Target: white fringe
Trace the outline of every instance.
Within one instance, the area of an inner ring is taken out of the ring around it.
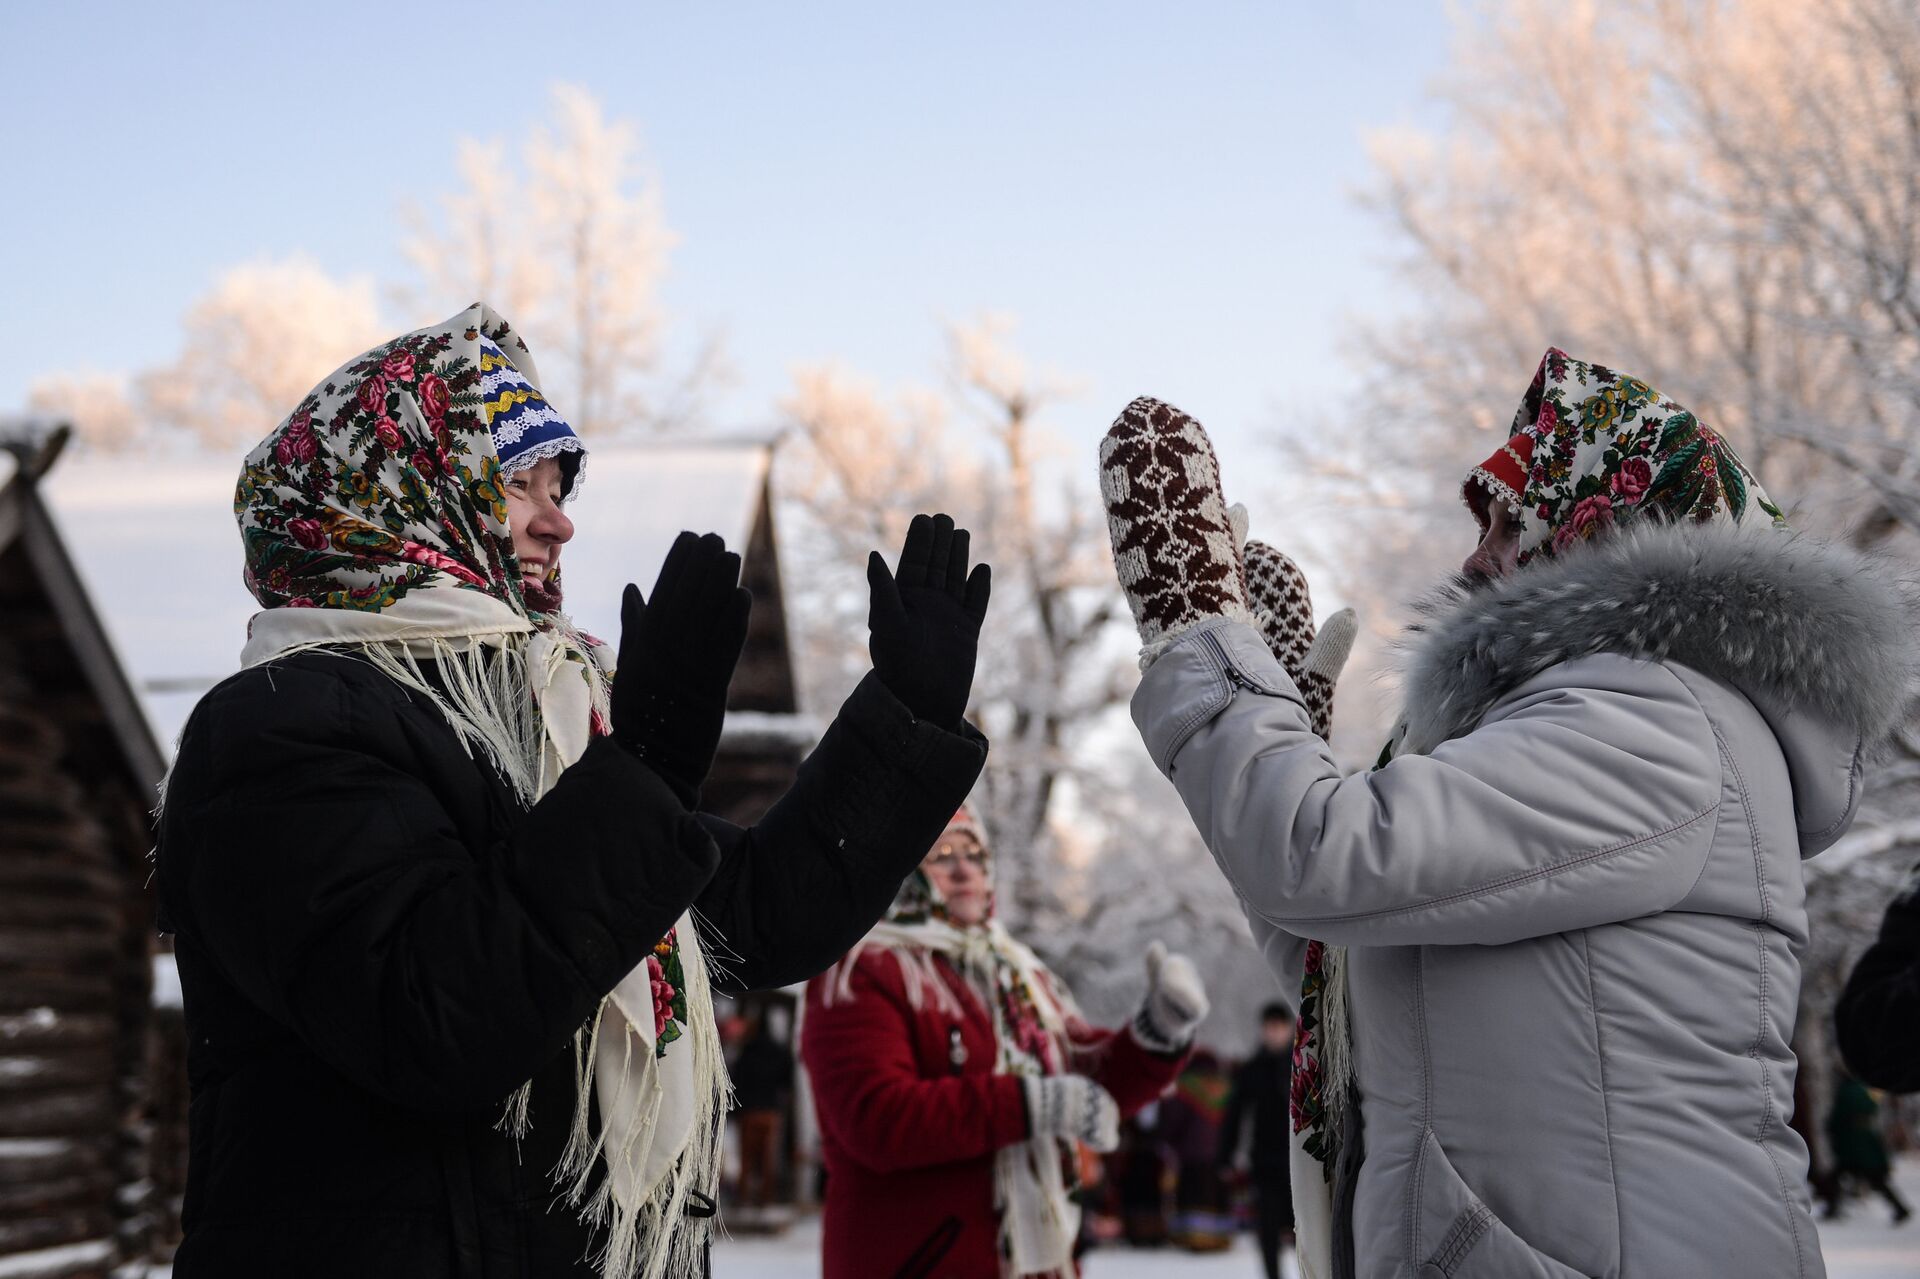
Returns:
[[[589,1229],[607,1229],[606,1242],[589,1260],[606,1279],[656,1279],[698,1272],[717,1219],[684,1215],[692,1193],[715,1200],[720,1174],[725,1113],[731,1106],[731,1091],[714,1013],[705,951],[691,913],[678,924],[688,1012],[685,1032],[671,1051],[692,1051],[697,1086],[690,1140],[666,1180],[636,1208],[619,1202],[610,1169],[592,1186],[601,1159],[619,1160],[637,1182],[631,1147],[658,1111],[660,1097],[651,1098],[647,1122],[631,1126],[619,1148],[609,1151],[606,1131],[592,1132],[597,1046],[610,1001],[603,999],[590,1022],[575,1032],[576,1096],[571,1135],[553,1178]],[[474,638],[420,638],[400,643],[323,640],[290,648],[279,656],[320,647],[364,662],[430,703],[448,723],[466,751],[492,763],[526,805],[534,804],[559,771],[547,769],[548,738],[529,669],[529,650],[541,637],[522,633],[484,643]],[[591,707],[603,717],[608,713],[607,680],[591,648],[563,625],[557,635],[587,668]],[[531,1080],[508,1097],[498,1127],[520,1140],[530,1125]],[[632,1034],[628,1033],[619,1096],[633,1083]],[[421,664],[433,662],[444,688],[429,680]]]
[[[1352,1089],[1352,1051],[1348,975],[1347,970],[1348,948],[1326,946],[1323,962],[1328,975],[1322,994],[1320,1014],[1321,1030],[1320,1058],[1323,1103],[1338,1149],[1350,1136],[1344,1130],[1344,1118]],[[1332,1173],[1332,1160],[1327,1165],[1328,1175]]]

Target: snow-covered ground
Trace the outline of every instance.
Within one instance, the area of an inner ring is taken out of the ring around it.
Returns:
[[[1821,1243],[1830,1279],[1916,1279],[1920,1274],[1920,1216],[1903,1227],[1892,1227],[1886,1205],[1876,1199],[1850,1203],[1846,1220],[1821,1224]],[[1251,1236],[1243,1236],[1230,1253],[1195,1257],[1175,1250],[1102,1250],[1089,1255],[1084,1266],[1085,1279],[1147,1279],[1170,1275],[1179,1279],[1259,1279],[1261,1272]],[[780,1238],[732,1238],[717,1245],[713,1267],[715,1279],[816,1279],[819,1273],[817,1219],[803,1220]],[[1897,1175],[1900,1191],[1910,1204],[1920,1206],[1920,1158],[1902,1158]],[[1298,1273],[1289,1267],[1289,1279]]]
[[[1892,1227],[1887,1206],[1876,1200],[1854,1202],[1845,1221],[1821,1224],[1821,1243],[1830,1279],[1913,1279],[1920,1274],[1920,1216],[1903,1227]],[[1243,1236],[1229,1253],[1195,1257],[1175,1250],[1106,1249],[1089,1255],[1084,1266],[1085,1279],[1157,1279],[1163,1275],[1183,1279],[1259,1279],[1260,1269],[1251,1236]],[[713,1269],[715,1279],[818,1279],[819,1234],[817,1218],[807,1218],[779,1238],[747,1237],[723,1239],[716,1248]],[[1911,1204],[1920,1205],[1920,1157],[1904,1156],[1895,1174],[1901,1194]],[[166,1279],[168,1268],[153,1269],[146,1279]],[[1285,1274],[1294,1279],[1298,1272],[1289,1265]]]

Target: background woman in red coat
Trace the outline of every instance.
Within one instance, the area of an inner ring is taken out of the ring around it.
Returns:
[[[1119,1120],[1157,1096],[1179,1069],[1209,1004],[1192,963],[1155,943],[1146,951],[1147,991],[1139,1014],[1124,1031],[1087,1026],[1063,985],[994,918],[990,853],[976,819],[962,808],[905,888],[887,919],[843,960],[809,984],[801,1050],[813,1087],[827,1174],[823,1229],[824,1279],[932,1279],[936,1276],[1071,1275],[1079,1221],[1072,1141],[1111,1151],[1117,1143]]]

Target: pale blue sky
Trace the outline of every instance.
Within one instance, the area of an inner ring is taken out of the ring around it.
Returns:
[[[8,5],[0,21],[11,184],[0,242],[8,304],[0,312],[0,410],[18,406],[33,376],[63,367],[136,368],[172,355],[180,312],[227,265],[304,251],[334,274],[401,275],[399,208],[451,187],[456,137],[520,134],[545,113],[552,82],[583,83],[615,114],[640,120],[680,244],[664,294],[688,330],[720,325],[740,383],[719,406],[722,427],[766,425],[794,362],[834,358],[886,381],[934,379],[942,319],[991,309],[1017,314],[1023,351],[1084,388],[1050,419],[1075,448],[1090,443],[1131,395],[1150,392],[1185,406],[1214,428],[1229,467],[1286,408],[1328,411],[1352,379],[1337,357],[1347,317],[1392,304],[1383,264],[1392,247],[1351,195],[1367,179],[1363,130],[1436,119],[1425,89],[1444,61],[1449,30],[1440,2],[859,6],[854,4]]]

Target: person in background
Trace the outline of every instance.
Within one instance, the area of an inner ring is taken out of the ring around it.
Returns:
[[[1169,1241],[1167,1199],[1175,1178],[1174,1159],[1160,1133],[1161,1101],[1155,1100],[1122,1122],[1119,1147],[1108,1158],[1111,1199],[1121,1223],[1122,1236],[1130,1247],[1156,1249]]]
[[[764,1009],[751,1016],[749,1031],[732,1067],[741,1167],[737,1190],[738,1204],[747,1211],[764,1210],[771,1202],[778,1183],[782,1119],[791,1096],[794,1058],[783,1037],[775,1034],[774,1009]]]
[[[1835,1023],[1841,1055],[1860,1081],[1896,1094],[1920,1091],[1920,864],[1915,865],[1904,888],[1886,910],[1878,938],[1856,964],[1836,1009]]]
[[[974,813],[961,807],[902,890],[890,914],[835,966],[808,984],[800,1049],[812,1083],[827,1179],[823,1216],[824,1279],[867,1279],[871,1276],[1072,1276],[1079,1235],[1075,1142],[1109,1152],[1118,1144],[1120,1120],[1152,1100],[1177,1073],[1209,1004],[1194,965],[1155,942],[1145,948],[1146,991],[1130,1026],[1106,1030],[1086,1023],[1063,983],[995,917],[991,848]]]
[[[1296,1022],[1290,1007],[1278,1000],[1262,1009],[1260,1048],[1237,1070],[1221,1127],[1217,1159],[1222,1169],[1238,1169],[1243,1136],[1249,1138],[1247,1169],[1254,1196],[1257,1238],[1267,1279],[1279,1279],[1282,1247],[1291,1240],[1294,1227],[1289,1171],[1289,1107]]]
[[[1843,1069],[1838,1072],[1838,1082],[1826,1122],[1838,1181],[1853,1183],[1849,1188],[1856,1193],[1863,1188],[1877,1193],[1891,1206],[1894,1224],[1903,1224],[1912,1213],[1890,1182],[1891,1162],[1881,1129],[1880,1106],[1864,1083]],[[1838,1219],[1842,1214],[1840,1196],[1829,1201],[1827,1219]]]
[[[1234,1225],[1217,1159],[1220,1127],[1233,1083],[1214,1053],[1199,1049],[1177,1079],[1172,1094],[1161,1102],[1163,1136],[1176,1154],[1178,1170],[1175,1186],[1174,1242],[1191,1252],[1216,1252],[1231,1247]]]

